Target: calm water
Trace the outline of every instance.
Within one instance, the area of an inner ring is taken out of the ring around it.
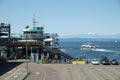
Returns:
[[[76,58],[78,58],[78,57],[90,60],[93,59],[101,59],[101,57],[106,56],[110,59],[116,58],[117,59],[120,61],[120,39],[91,39],[86,38],[82,39],[60,39],[59,41],[60,45],[60,49],[66,53]],[[88,42],[93,43],[94,43],[99,46],[99,50],[95,51],[91,50],[81,50],[81,45],[82,45],[86,43],[90,43]]]

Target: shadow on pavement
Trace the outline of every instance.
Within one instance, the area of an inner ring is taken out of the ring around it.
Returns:
[[[23,63],[24,62],[0,62],[0,76],[4,74],[17,66]]]

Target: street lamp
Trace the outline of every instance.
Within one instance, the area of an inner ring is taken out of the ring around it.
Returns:
[[[27,75],[28,73],[28,47],[27,38],[28,40],[27,35],[27,29],[30,27],[28,26],[24,27],[26,28],[26,58],[27,62],[26,60],[26,65]]]

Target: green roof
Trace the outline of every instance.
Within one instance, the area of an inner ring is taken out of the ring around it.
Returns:
[[[36,33],[40,33],[44,32],[43,29],[42,29],[38,27],[32,27],[34,28],[29,29],[31,28],[25,29],[24,28],[23,32]]]
[[[43,32],[43,30],[39,29],[30,29],[29,32]]]
[[[28,29],[27,32],[34,32],[39,33],[43,32],[43,30],[39,28],[31,28],[33,29]]]

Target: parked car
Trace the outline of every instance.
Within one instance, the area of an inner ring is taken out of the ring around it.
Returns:
[[[100,61],[101,64],[106,65],[110,65],[110,62],[108,58],[107,57],[103,57]]]
[[[112,59],[111,62],[112,65],[119,65],[119,63],[116,59]]]
[[[100,64],[98,60],[97,59],[93,59],[91,62],[91,64],[95,65],[99,65]]]

